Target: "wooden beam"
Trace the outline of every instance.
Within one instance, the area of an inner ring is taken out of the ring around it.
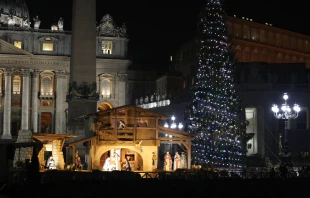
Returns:
[[[189,146],[183,142],[180,144],[184,145],[184,146],[188,151],[189,147]]]
[[[93,136],[93,137],[86,138],[79,140],[76,141],[71,143],[67,144],[67,146],[75,146],[77,144],[92,140],[97,138],[97,136]]]
[[[137,131],[139,129],[153,129],[157,130],[157,128],[155,127],[136,127]],[[126,129],[134,129],[134,127],[126,127]]]
[[[191,169],[191,141],[189,141],[187,142],[189,146],[188,147],[187,157],[188,169]]]
[[[136,115],[136,108],[135,106],[133,112],[134,110],[134,118],[133,116],[134,120],[134,124],[133,122],[134,126],[134,142],[136,139],[137,134],[137,130],[136,127],[137,129],[136,122],[136,118],[137,120]]]
[[[178,144],[182,142],[179,141],[160,141],[161,144]]]
[[[186,136],[192,139],[194,139],[195,135],[187,132],[176,129],[173,129],[162,126],[158,126],[158,129],[160,133],[168,134],[172,134],[173,136],[173,134],[181,136],[182,135]]]
[[[185,138],[171,137],[173,138],[165,137],[160,137],[157,139],[162,140],[169,140],[178,141],[185,140],[189,140],[189,138]]]
[[[134,117],[130,116],[127,118],[141,119],[157,119],[157,117],[151,116],[138,116]]]

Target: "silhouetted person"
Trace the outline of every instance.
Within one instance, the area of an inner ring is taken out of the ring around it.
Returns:
[[[30,164],[29,163],[27,174],[27,182],[33,184],[39,184],[41,179],[40,172],[40,166],[39,162],[37,149],[34,146],[33,151],[33,152]]]
[[[284,164],[281,164],[279,168],[280,174],[281,174],[281,178],[283,179],[287,178],[288,169],[287,168]]]
[[[270,171],[270,178],[273,178],[271,179],[275,178],[275,171],[273,166]]]
[[[309,177],[310,175],[310,166],[308,164],[306,167],[306,177]]]

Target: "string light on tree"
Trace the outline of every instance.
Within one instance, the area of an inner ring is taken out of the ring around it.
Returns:
[[[235,68],[234,55],[228,47],[227,33],[224,19],[225,13],[222,8],[220,0],[207,0],[207,4],[201,13],[199,24],[200,32],[200,40],[199,63],[195,83],[191,89],[192,103],[186,109],[185,115],[187,116],[186,130],[197,135],[192,142],[192,165],[202,165],[209,164],[214,167],[233,168],[241,168],[243,165],[242,160],[245,155],[245,144],[241,141],[245,133],[246,129],[245,120],[240,120],[239,115],[241,112],[240,99],[236,91],[234,83]]]

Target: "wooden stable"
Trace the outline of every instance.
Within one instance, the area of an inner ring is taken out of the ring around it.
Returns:
[[[37,133],[33,133],[33,139],[38,140],[43,143],[43,147],[42,148],[38,154],[39,162],[41,166],[42,171],[43,170],[47,159],[51,154],[53,156],[56,164],[57,169],[64,169],[65,163],[64,155],[63,154],[62,149],[66,140],[72,139],[77,137],[78,136],[63,134],[55,134]],[[45,154],[49,153],[48,154],[48,155]]]
[[[158,161],[158,149],[161,144],[178,144],[187,151],[187,167],[191,167],[191,141],[194,137],[193,134],[184,131],[167,128],[159,125],[158,126],[159,120],[168,120],[167,116],[150,110],[130,105],[126,105],[106,110],[96,112],[97,113],[86,116],[86,122],[90,128],[95,134],[95,136],[72,142],[67,145],[75,149],[76,145],[81,143],[88,142],[90,165],[89,169],[101,169],[102,166],[107,157],[107,152],[112,151],[114,152],[109,154],[118,161],[119,159],[119,169],[121,170],[126,156],[130,155],[132,160],[130,163],[133,167],[133,170],[152,171],[158,167],[153,165],[152,164],[152,158],[156,157],[156,164]],[[123,129],[120,123],[125,122],[125,126]],[[169,138],[164,136],[166,134],[170,135]]]

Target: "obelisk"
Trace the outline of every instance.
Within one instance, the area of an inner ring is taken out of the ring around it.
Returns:
[[[84,129],[85,124],[83,119],[78,119],[85,115],[96,112],[97,102],[98,98],[95,87],[96,83],[96,0],[73,0],[72,21],[71,53],[70,66],[70,80],[69,89],[67,97],[68,107],[68,127],[69,133],[77,135],[84,135],[85,127]]]

